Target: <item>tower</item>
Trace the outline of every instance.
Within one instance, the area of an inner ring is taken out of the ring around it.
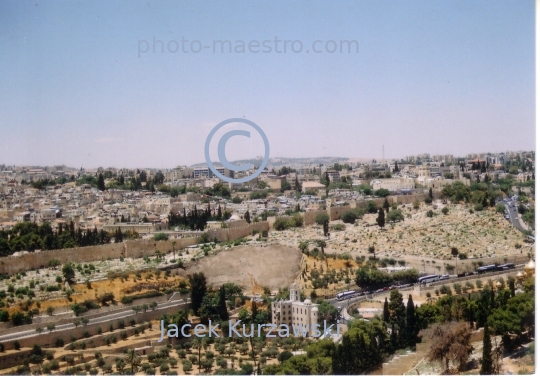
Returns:
[[[298,287],[296,284],[297,283],[293,283],[290,288],[290,300],[293,301],[300,301],[300,297]]]

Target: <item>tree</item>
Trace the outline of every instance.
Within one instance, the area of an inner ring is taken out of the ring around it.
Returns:
[[[101,191],[105,191],[105,185],[104,178],[102,173],[99,173],[97,184],[98,189]]]
[[[383,309],[383,321],[387,323],[389,323],[390,315],[389,306],[387,298],[385,296],[385,299]]]
[[[207,348],[208,345],[207,338],[203,337],[196,337],[191,340],[191,344],[193,348],[197,349],[198,353],[198,364],[199,370],[201,367],[201,352],[202,350]]]
[[[192,308],[194,312],[198,315],[201,306],[204,298],[207,292],[207,284],[205,275],[201,272],[202,273],[197,273],[188,276],[189,281],[191,289],[191,296]]]
[[[388,201],[387,197],[386,196],[383,204],[383,207],[388,214],[390,207],[390,205]]]
[[[328,235],[328,231],[329,217],[327,213],[320,213],[316,216],[315,221],[316,223],[323,226],[323,232],[324,236],[327,236]]]
[[[309,244],[309,242],[307,241],[300,241],[298,246],[302,253],[304,253],[308,250]]]
[[[402,221],[404,220],[404,216],[401,210],[399,209],[391,209],[387,216],[388,221],[394,221],[392,222]]]
[[[134,375],[137,371],[141,363],[141,359],[134,349],[130,349],[132,350],[128,350],[128,352],[125,359],[126,359],[126,363],[130,366],[131,370],[131,374]]]
[[[229,315],[227,309],[226,303],[227,301],[225,287],[226,286],[222,285],[219,290],[219,291],[218,312],[219,316],[222,321],[226,321],[229,320]]]
[[[378,217],[376,219],[377,224],[378,224],[381,229],[385,226],[385,216],[384,212],[382,208],[380,208],[378,213]]]
[[[317,240],[316,242],[317,246],[321,248],[321,251],[324,255],[324,248],[325,248],[327,244],[326,244],[325,240]]]
[[[406,310],[405,306],[403,302],[403,295],[397,290],[392,290],[390,294],[389,309],[390,315],[389,317],[390,323],[395,324],[396,328],[398,331],[398,341],[400,346],[404,344],[405,340],[406,314]]]
[[[250,224],[251,222],[251,220],[249,211],[248,209],[244,215],[244,218],[247,223]]]
[[[432,189],[430,186],[428,195],[431,200],[433,200],[433,194]]]
[[[347,210],[342,214],[341,219],[344,223],[347,223],[354,224],[357,218],[358,218],[357,214],[355,210]]]
[[[406,337],[406,341],[408,346],[413,346],[416,344],[417,336],[417,329],[415,309],[414,303],[412,299],[412,295],[410,293],[409,296],[406,308],[406,334],[405,332]]]
[[[492,347],[490,334],[488,325],[486,324],[484,327],[483,346],[481,364],[480,375],[490,375],[494,374],[493,370]]]
[[[73,283],[73,281],[75,277],[75,271],[73,265],[74,264],[68,263],[63,266],[62,271],[63,276],[65,281],[69,283],[69,284]]]
[[[426,359],[431,362],[436,361],[440,362],[445,368],[443,373],[449,373],[450,361],[457,363],[458,370],[462,370],[472,352],[473,348],[470,343],[471,331],[469,324],[465,322],[455,322],[441,323],[435,324],[429,328],[421,331],[420,336],[431,340],[431,345]]]
[[[451,253],[453,257],[457,257],[459,253],[459,252],[458,248],[454,247],[451,247]]]

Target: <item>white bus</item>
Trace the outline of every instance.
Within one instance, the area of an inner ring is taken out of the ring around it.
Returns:
[[[342,292],[337,294],[336,297],[336,298],[338,301],[342,300],[347,299],[354,296],[356,293],[356,292],[352,290],[350,291]]]
[[[418,279],[418,283],[424,284],[434,282],[439,280],[439,276],[437,275],[426,275],[428,276],[419,277]]]

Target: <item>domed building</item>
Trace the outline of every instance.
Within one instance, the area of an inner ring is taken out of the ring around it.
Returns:
[[[300,326],[308,329],[308,335],[313,338],[317,333],[314,324],[318,324],[319,314],[317,304],[313,304],[308,298],[301,302],[299,289],[296,283],[293,283],[290,287],[290,295],[289,300],[279,300],[272,303],[272,324],[279,325],[284,324],[290,327],[294,326],[298,328]]]
[[[531,277],[535,275],[535,263],[533,259],[531,258],[529,262],[525,265],[524,270],[527,277]]]

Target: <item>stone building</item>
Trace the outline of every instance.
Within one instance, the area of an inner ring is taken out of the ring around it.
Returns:
[[[289,300],[279,300],[272,303],[272,324],[276,324],[278,327],[281,323],[289,326],[289,327],[301,325],[303,327],[307,326],[309,329],[309,336],[315,336],[314,325],[318,323],[319,318],[318,305],[312,303],[309,299],[305,299],[303,303],[300,300],[300,292],[298,287],[294,282],[290,288],[290,295]]]

